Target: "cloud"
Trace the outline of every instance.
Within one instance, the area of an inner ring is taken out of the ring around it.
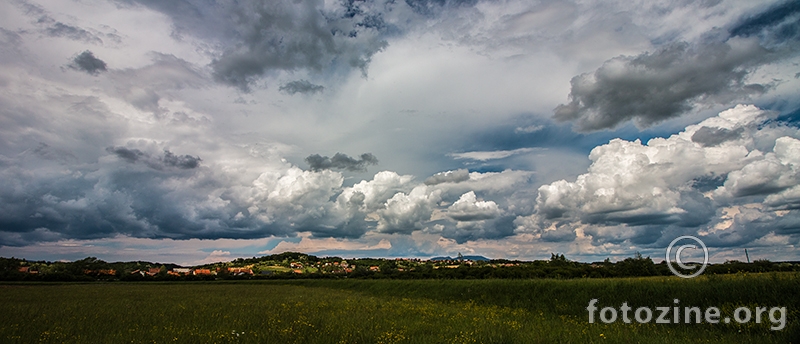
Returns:
[[[456,159],[467,159],[481,161],[493,160],[506,158],[514,155],[527,153],[532,152],[536,150],[536,148],[520,148],[512,150],[486,151],[478,151],[459,153],[449,153],[448,155]]]
[[[205,258],[201,262],[201,264],[209,264],[227,261],[229,261],[232,259],[230,251],[214,250]]]
[[[193,169],[199,167],[201,159],[197,156],[183,155],[176,155],[168,150],[163,150],[163,155],[159,157],[153,156],[138,149],[131,149],[124,147],[107,147],[106,151],[113,154],[129,163],[134,163],[141,161],[150,167],[157,170],[161,170],[167,167],[174,167],[180,169]]]
[[[427,185],[435,185],[443,183],[457,183],[469,180],[470,178],[468,169],[458,169],[458,170],[439,172],[428,178],[423,182]]]
[[[293,95],[297,93],[308,94],[313,94],[321,92],[324,90],[324,86],[313,84],[306,80],[296,80],[298,81],[293,81],[280,86],[279,90],[288,94]]]
[[[340,67],[361,69],[365,74],[372,56],[386,47],[387,43],[381,36],[380,17],[355,11],[348,12],[343,8],[336,8],[326,12],[322,1],[309,1],[297,3],[271,2],[257,3],[243,3],[230,9],[238,24],[236,38],[240,43],[227,49],[211,64],[216,80],[239,88],[247,92],[255,79],[273,70],[288,70],[303,69],[313,71]]]
[[[528,134],[540,131],[545,128],[544,127],[543,125],[528,125],[530,126],[520,127],[516,127],[514,131],[516,133]]]
[[[45,33],[49,36],[54,37],[66,37],[73,40],[87,42],[87,43],[102,44],[102,39],[84,29],[59,22],[53,22],[51,18],[43,17],[40,21],[40,23],[49,23],[50,25],[45,29]]]
[[[58,161],[64,164],[74,163],[78,160],[76,156],[66,150],[56,148],[46,144],[47,143],[40,142],[36,148],[32,150],[35,155],[43,159]]]
[[[130,163],[136,163],[139,159],[144,158],[150,158],[145,153],[137,149],[129,149],[125,147],[110,147],[106,148],[107,152],[114,154],[120,158]]]
[[[182,169],[190,169],[197,168],[202,160],[198,156],[182,155],[183,156],[176,155],[169,151],[165,149],[163,158],[161,159],[164,164],[168,166],[176,167]]]
[[[491,220],[463,221],[457,222],[455,226],[445,226],[440,233],[443,238],[453,239],[460,244],[470,241],[493,240],[497,240],[511,236],[514,234],[515,227],[513,223],[515,217],[511,216],[502,216]]]
[[[447,209],[447,216],[448,216],[458,221],[472,221],[492,219],[500,215],[501,212],[496,203],[492,201],[478,201],[474,191],[469,192],[464,194]]]
[[[373,56],[388,46],[385,37],[389,25],[384,22],[381,12],[385,4],[381,2],[326,2],[319,0],[296,2],[229,2],[209,4],[203,2],[187,1],[169,4],[158,1],[141,0],[137,1],[119,1],[123,3],[138,3],[165,14],[172,19],[175,35],[189,35],[215,42],[221,48],[216,51],[216,56],[210,65],[216,80],[248,92],[259,78],[277,71],[304,71],[325,74],[327,70],[344,70],[357,69],[365,73]]]
[[[335,251],[339,250],[354,251],[387,250],[392,248],[391,242],[386,239],[381,239],[377,242],[371,243],[366,243],[358,241],[353,241],[330,238],[324,238],[320,239],[311,237],[306,233],[302,233],[300,242],[281,241],[273,249],[263,251],[258,254],[275,254],[289,251],[296,252],[314,253],[328,251]]]
[[[713,147],[730,140],[734,140],[740,138],[745,128],[738,128],[735,130],[731,130],[724,128],[716,128],[702,127],[693,134],[691,138],[693,142],[699,143],[705,147]]]
[[[741,197],[757,195],[771,195],[766,202],[774,207],[792,206],[795,190],[786,190],[800,185],[800,140],[790,137],[779,137],[775,142],[773,152],[769,152],[739,169],[729,173],[724,185],[715,191],[716,197]]]
[[[665,120],[679,116],[692,109],[695,103],[720,103],[763,93],[770,87],[764,84],[748,84],[746,78],[752,68],[769,60],[767,51],[754,41],[733,39],[727,42],[707,44],[694,47],[686,43],[675,43],[651,53],[644,53],[635,57],[621,56],[607,61],[593,73],[582,74],[571,79],[570,103],[556,106],[554,118],[559,121],[575,121],[576,130],[589,131],[613,128],[631,119],[640,127],[646,127]]]
[[[42,175],[35,181],[23,178],[14,172],[21,162],[10,158],[0,171],[7,182],[0,192],[3,206],[0,221],[4,229],[0,239],[3,245],[25,245],[33,241],[52,240],[90,240],[122,234],[136,238],[205,239],[233,238],[244,239],[268,237],[272,235],[289,236],[306,231],[314,238],[359,238],[372,231],[405,235],[431,228],[433,212],[443,210],[442,195],[463,195],[465,187],[495,197],[504,194],[519,177],[518,173],[472,173],[467,180],[457,183],[440,183],[432,187],[413,182],[413,177],[389,171],[378,172],[372,179],[359,182],[350,187],[342,187],[342,174],[329,170],[305,171],[293,166],[273,167],[251,178],[239,178],[242,172],[226,171],[213,162],[206,166],[195,165],[201,159],[188,155],[179,155],[160,147],[155,143],[138,142],[133,146],[110,146],[97,165],[66,166],[74,172],[66,174],[56,171]],[[514,231],[509,220],[489,217],[499,211],[500,205],[490,200],[472,202],[469,193],[449,208],[452,216],[464,221],[448,222],[441,234],[461,241],[509,236]],[[32,202],[18,202],[28,198]]]
[[[375,174],[371,180],[363,180],[350,187],[343,190],[341,195],[337,198],[337,202],[352,202],[352,197],[361,197],[356,195],[360,194],[364,197],[359,203],[364,207],[364,212],[371,212],[383,208],[386,201],[396,194],[402,192],[409,192],[413,187],[413,176],[407,175],[401,175],[392,171],[382,171]]]
[[[423,15],[430,16],[438,14],[447,7],[465,7],[477,5],[478,0],[456,0],[452,1],[446,0],[406,0],[405,3],[415,12]]]
[[[325,156],[321,156],[318,154],[312,154],[305,158],[305,161],[309,164],[309,168],[313,171],[317,171],[329,169],[345,170],[353,172],[360,171],[366,171],[366,165],[376,165],[378,162],[377,158],[371,153],[365,153],[360,155],[359,159],[356,159],[341,153],[337,153],[331,158]]]
[[[468,179],[458,182],[446,182],[417,185],[409,192],[398,192],[384,202],[373,215],[377,220],[376,230],[383,233],[410,234],[421,231],[438,234],[445,238],[453,239],[459,243],[481,240],[495,240],[513,235],[515,228],[513,222],[518,213],[527,211],[530,197],[526,189],[530,172],[510,171],[495,173],[470,173]]]
[[[42,27],[41,32],[50,37],[64,37],[71,40],[100,45],[103,44],[103,40],[96,34],[80,27],[63,23],[52,18],[48,12],[40,6],[22,0],[14,2],[16,5],[23,10],[25,14],[36,19],[35,25]],[[114,35],[107,35],[113,39],[119,39]]]
[[[800,156],[800,131],[769,121],[770,114],[754,107],[741,105],[719,114],[668,138],[653,138],[646,144],[616,139],[593,149],[589,156],[592,162],[587,173],[581,175],[573,182],[563,180],[541,186],[538,191],[535,214],[521,226],[537,233],[578,224],[590,225],[583,231],[598,242],[629,240],[634,243],[648,244],[691,228],[731,228],[732,223],[722,223],[715,219],[721,207],[739,204],[762,203],[765,209],[793,209],[797,203],[795,186],[800,182],[800,160],[794,157]],[[739,220],[739,227],[751,228],[775,214]],[[737,245],[757,239],[770,231],[752,232]],[[792,212],[780,218],[787,221],[797,215]],[[763,153],[759,148],[772,150]]]
[[[147,54],[150,59],[150,63],[138,68],[128,68],[110,71],[107,76],[110,94],[123,99],[136,108],[160,116],[165,115],[169,110],[159,103],[165,98],[173,98],[176,92],[189,88],[199,89],[207,86],[210,82],[204,74],[196,66],[189,62],[173,55],[152,52]]]
[[[68,66],[69,68],[80,71],[83,71],[91,75],[98,75],[102,72],[104,72],[107,70],[107,66],[105,62],[100,59],[96,58],[92,52],[87,50],[76,56]]]
[[[787,1],[757,13],[745,16],[730,25],[728,30],[716,29],[707,32],[695,42],[675,41],[665,44],[652,52],[647,52],[634,56],[619,56],[606,61],[602,66],[593,72],[576,76],[571,80],[570,103],[558,105],[554,110],[554,118],[559,121],[574,121],[576,130],[585,131],[611,129],[632,119],[640,129],[682,115],[695,109],[714,104],[727,104],[760,95],[774,88],[778,80],[754,82],[748,82],[760,67],[798,55],[792,43],[800,38],[800,7],[794,1]]]
[[[437,203],[441,202],[441,190],[431,190],[426,186],[422,185],[414,188],[408,194],[404,193],[397,193],[386,201],[385,208],[378,211],[379,218],[377,228],[378,232],[393,234],[391,233],[410,234],[415,231],[424,229]]]

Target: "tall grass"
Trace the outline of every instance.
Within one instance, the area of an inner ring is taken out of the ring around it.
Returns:
[[[166,283],[12,284],[0,285],[0,342],[7,343],[313,343],[704,343],[712,342],[729,343],[797,342],[800,275],[795,274],[725,275],[687,280],[667,278],[565,280],[314,280],[240,282]],[[781,331],[769,331],[769,324],[623,324],[589,324],[586,306],[593,297],[599,299],[602,306],[620,306],[623,301],[632,306],[671,306],[676,298],[684,305],[703,307],[714,306],[729,310],[739,306],[786,306],[789,312],[787,328]]]

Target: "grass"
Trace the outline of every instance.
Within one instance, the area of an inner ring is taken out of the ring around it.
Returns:
[[[225,282],[40,284],[0,284],[0,342],[7,343],[321,343],[638,343],[799,343],[798,308],[800,304],[800,275],[793,273],[712,276],[686,280],[670,277],[622,279],[538,280],[297,280]],[[738,306],[786,306],[788,311],[786,329],[771,332],[768,318],[760,324],[660,324],[588,323],[587,301],[599,298],[599,306],[620,306],[623,301],[634,307],[672,306],[676,298],[684,305],[721,308],[729,317]]]

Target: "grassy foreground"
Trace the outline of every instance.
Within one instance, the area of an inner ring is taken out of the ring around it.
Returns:
[[[795,272],[701,277],[690,280],[667,277],[619,279],[541,280],[309,280],[173,283],[0,284],[0,342],[7,343],[329,343],[694,343],[799,343],[800,275]],[[719,307],[724,315],[731,316],[736,307],[787,307],[786,329],[771,332],[769,317],[758,324],[662,324],[588,323],[587,304],[593,298],[600,299],[598,307],[613,306],[618,309],[623,301],[634,307],[673,306],[673,299],[679,299],[682,306]]]

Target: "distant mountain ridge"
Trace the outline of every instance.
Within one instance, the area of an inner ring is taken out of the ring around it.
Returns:
[[[475,255],[470,255],[466,256],[463,256],[464,261],[465,260],[480,261],[490,261],[490,259],[483,256]],[[454,260],[458,260],[457,256],[455,258],[447,256],[441,256],[439,257],[435,257],[428,259],[431,261],[435,261]]]

